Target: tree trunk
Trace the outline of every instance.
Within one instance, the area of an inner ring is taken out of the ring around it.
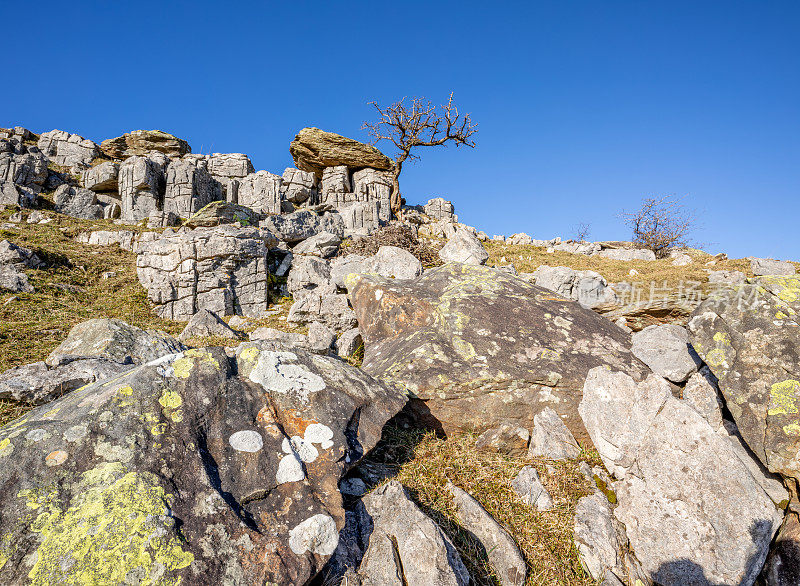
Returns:
[[[399,187],[399,175],[402,168],[402,162],[396,162],[393,170],[392,179],[392,190],[390,202],[391,211],[394,216],[398,218],[403,204],[403,199]]]

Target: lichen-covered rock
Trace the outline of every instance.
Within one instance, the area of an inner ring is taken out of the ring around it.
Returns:
[[[683,383],[701,367],[702,363],[689,341],[689,336],[685,328],[675,324],[651,325],[632,335],[632,351],[634,355],[645,363],[656,373],[675,383]]]
[[[568,299],[578,301],[583,307],[592,308],[602,305],[613,304],[618,300],[614,291],[607,282],[600,274],[593,271],[579,271],[566,267],[541,265],[531,275],[533,282],[538,286],[551,290]]]
[[[363,344],[363,341],[358,328],[351,328],[340,335],[335,343],[336,353],[342,358],[348,358],[353,356]]]
[[[649,369],[630,353],[630,341],[624,331],[595,313],[501,270],[454,263],[428,270],[415,280],[388,279],[375,275],[351,275],[346,282],[365,345],[364,370],[408,389],[425,403],[425,409],[448,430],[485,430],[507,421],[531,429],[535,415],[549,405],[558,413],[578,440],[587,436],[576,410],[587,371],[604,363],[638,377],[644,377]]]
[[[719,388],[742,436],[750,448],[770,471],[800,479],[800,426],[800,360],[800,277],[759,277],[750,283],[716,291],[695,312],[688,326],[693,346],[718,380]]]
[[[211,228],[199,228],[190,231],[164,235],[153,241],[139,246],[137,261],[137,275],[141,284],[145,287],[158,315],[168,319],[187,320],[200,309],[204,308],[221,315],[242,315],[258,318],[268,307],[268,250],[278,242],[269,232],[258,228],[237,228],[230,224]]]
[[[356,141],[337,134],[323,131],[317,128],[310,127],[302,129],[290,144],[290,152],[298,169],[315,173],[318,177],[322,176],[323,169],[327,167],[344,166],[354,169],[360,169],[368,167],[380,170],[389,170],[392,166],[392,161],[373,146]]]
[[[92,161],[100,156],[100,149],[97,144],[76,134],[71,134],[65,131],[53,130],[40,134],[37,145],[43,154],[58,165],[82,170],[89,167]]]
[[[718,432],[691,406],[672,396],[667,380],[653,374],[640,383],[623,373],[599,366],[589,372],[579,410],[590,436],[606,467],[619,481],[612,485],[618,502],[613,514],[625,527],[630,546],[645,571],[655,583],[670,586],[697,584],[753,584],[766,558],[771,539],[780,525],[783,516],[765,490],[737,454],[728,438]]]
[[[319,571],[336,548],[345,517],[337,481],[379,439],[384,422],[402,407],[405,398],[337,359],[277,350],[271,346],[248,343],[238,347],[236,359],[230,359],[222,349],[192,350],[137,367],[123,376],[79,389],[0,428],[0,527],[0,584],[118,584],[123,583],[200,584],[304,584]]]
[[[152,151],[158,151],[170,157],[179,157],[191,152],[191,148],[187,142],[171,134],[158,130],[136,130],[118,137],[102,141],[100,148],[108,157],[120,159],[136,155],[146,155]]]

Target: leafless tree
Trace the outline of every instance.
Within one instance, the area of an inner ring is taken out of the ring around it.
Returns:
[[[589,235],[591,231],[591,224],[582,222],[577,225],[575,239],[580,242],[585,242]]]
[[[631,229],[634,243],[653,251],[659,259],[668,255],[671,249],[689,245],[689,235],[696,226],[696,218],[693,212],[689,210],[673,195],[659,197],[644,198],[640,210],[633,212],[623,212],[621,215]]]
[[[362,126],[373,138],[373,145],[384,139],[392,143],[398,152],[394,155],[393,180],[393,190],[391,200],[392,211],[397,214],[401,208],[403,202],[399,187],[399,176],[405,162],[419,159],[416,149],[420,147],[442,146],[452,142],[457,147],[462,145],[474,148],[475,144],[472,138],[477,131],[477,126],[471,121],[470,114],[460,114],[453,101],[452,92],[446,105],[442,105],[440,111],[428,99],[415,97],[406,105],[406,97],[387,107],[382,107],[376,102],[370,102],[377,112],[379,119],[375,122],[365,121]]]

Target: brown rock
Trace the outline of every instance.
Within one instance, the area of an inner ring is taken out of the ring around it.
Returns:
[[[337,134],[311,127],[302,129],[290,144],[290,152],[297,168],[305,171],[314,172],[321,180],[323,168],[343,165],[348,167],[351,171],[364,168],[371,168],[381,170],[389,170],[393,165],[392,161],[375,147]]]
[[[101,143],[101,150],[108,156],[115,159],[123,159],[130,156],[139,155],[145,155],[152,151],[159,151],[171,157],[179,157],[192,151],[187,142],[168,133],[158,130],[137,130],[118,137],[106,140]]]

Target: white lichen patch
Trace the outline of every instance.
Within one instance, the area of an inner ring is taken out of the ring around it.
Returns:
[[[250,430],[241,430],[232,434],[229,438],[229,444],[236,450],[242,452],[247,452],[252,453],[257,452],[263,448],[263,438],[258,432]]]
[[[323,556],[332,555],[338,544],[339,537],[334,519],[328,515],[322,514],[316,514],[290,530],[289,535],[289,548],[297,555],[301,555],[308,551]]]
[[[313,423],[307,427],[304,436],[305,440],[312,443],[319,443],[323,449],[330,449],[333,445],[333,431],[326,425],[318,423]]]
[[[63,440],[70,442],[76,442],[88,435],[88,427],[84,425],[76,425],[67,429],[63,434]]]
[[[34,428],[36,429],[32,429],[26,433],[25,438],[31,441],[36,442],[40,441],[44,439],[50,435],[44,429],[38,428]]]
[[[292,394],[305,403],[308,402],[310,394],[326,389],[326,384],[322,378],[301,365],[292,362],[297,359],[296,354],[289,352],[262,351],[258,357],[258,362],[249,375],[250,380],[262,385],[267,391]]]
[[[284,438],[281,447],[286,455],[281,458],[276,475],[278,484],[300,481],[306,478],[302,463],[311,463],[318,459],[320,452],[313,444],[319,444],[321,449],[325,450],[330,448],[334,445],[333,439],[333,432],[328,426],[318,423],[312,423],[306,429],[303,437],[296,435],[290,438]]]
[[[302,463],[296,454],[291,453],[281,458],[279,462],[276,474],[276,481],[278,485],[290,482],[297,482],[305,479],[305,473]]]

